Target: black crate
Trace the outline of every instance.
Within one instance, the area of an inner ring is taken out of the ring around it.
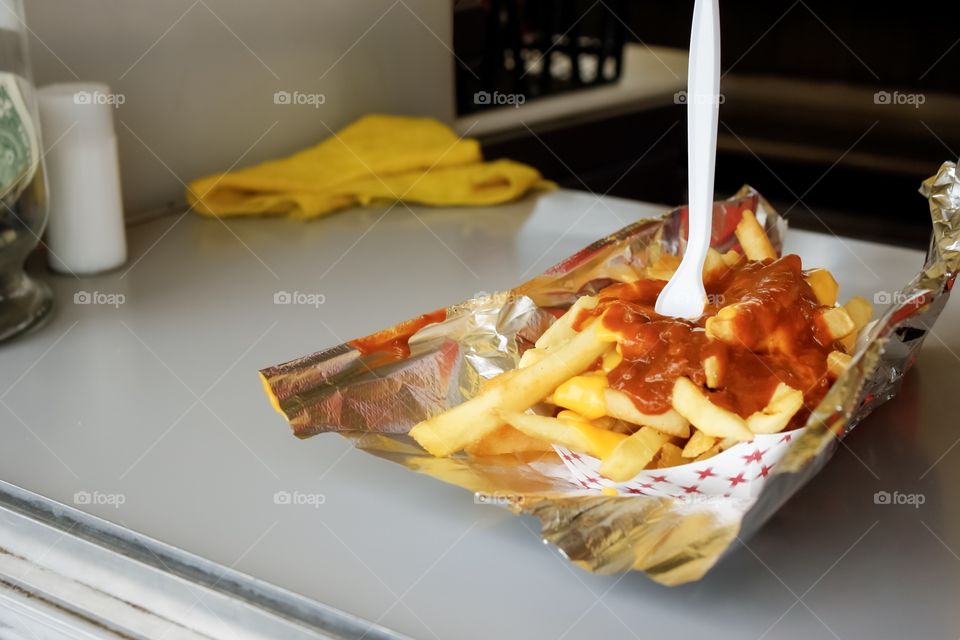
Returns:
[[[456,75],[457,111],[462,115],[574,90],[612,83],[620,77],[626,28],[622,18],[622,0],[454,0],[454,50],[458,60]]]

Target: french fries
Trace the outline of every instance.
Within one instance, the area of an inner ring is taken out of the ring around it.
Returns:
[[[592,309],[596,307],[598,299],[592,296],[583,296],[577,300],[567,312],[547,329],[535,343],[535,348],[546,350],[568,341],[576,334],[573,325],[580,311],[586,309]]]
[[[544,452],[556,445],[600,459],[600,474],[615,482],[626,482],[645,469],[662,469],[707,459],[759,434],[772,434],[788,429],[805,404],[807,392],[768,375],[777,375],[760,358],[772,355],[789,362],[795,332],[804,332],[803,349],[817,343],[825,378],[837,379],[849,365],[858,332],[869,323],[873,307],[859,296],[838,307],[839,286],[827,269],[802,270],[796,255],[779,259],[753,212],[746,211],[734,232],[744,253],[709,251],[703,275],[711,287],[721,287],[738,273],[756,274],[778,269],[768,282],[789,284],[794,289],[784,292],[783,303],[771,302],[777,291],[766,287],[764,297],[737,296],[722,308],[708,307],[708,316],[695,323],[653,316],[653,301],[641,297],[660,289],[650,281],[670,279],[681,259],[652,247],[645,267],[625,265],[609,276],[630,284],[580,298],[523,353],[517,368],[486,382],[474,398],[414,426],[409,435],[434,456],[447,456],[462,450],[475,457]],[[811,369],[807,359],[794,374],[803,382]],[[805,298],[803,314],[793,311],[798,296]],[[684,357],[683,345],[694,349],[694,357]],[[775,305],[763,320],[764,305]],[[757,395],[772,388],[769,399]],[[735,399],[742,396],[752,398],[745,404]],[[740,370],[753,365],[754,373]]]
[[[667,442],[663,444],[655,462],[656,468],[660,469],[678,466],[687,462],[683,457],[681,448],[671,442]]]
[[[681,455],[685,458],[695,458],[707,451],[717,444],[719,439],[708,435],[697,429],[687,442],[682,451]]]
[[[722,385],[722,367],[719,358],[715,355],[711,355],[704,359],[703,364],[704,372],[706,380],[706,386],[711,389],[716,389]]]
[[[752,261],[757,261],[777,258],[776,253],[769,239],[752,211],[747,210],[743,212],[741,221],[735,229],[735,234],[747,258]]]
[[[828,270],[820,268],[809,271],[805,278],[806,281],[814,292],[819,303],[825,306],[833,306],[836,304],[839,292],[839,285]]]
[[[857,328],[853,320],[844,307],[832,307],[821,312],[817,320],[820,329],[827,340],[839,340],[851,334]]]
[[[672,398],[672,403],[679,413],[701,432],[717,438],[724,438],[729,437],[744,441],[752,439],[752,434],[744,420],[734,413],[718,406],[711,402],[696,384],[686,377],[678,377],[674,384]]]
[[[781,382],[776,388],[766,407],[761,411],[756,412],[747,418],[746,423],[751,432],[767,434],[782,431],[796,413],[803,405],[803,393]]]
[[[732,268],[738,265],[745,258],[739,253],[733,249],[729,250],[721,256],[725,264],[728,268]]]
[[[712,278],[717,277],[727,271],[728,267],[726,263],[723,255],[713,248],[709,248],[705,261],[703,271],[704,280],[708,281]]]
[[[873,313],[873,308],[870,302],[861,296],[855,296],[848,301],[843,307],[854,322],[854,326],[858,330],[864,327],[871,320]]]
[[[735,318],[737,314],[737,310],[736,305],[722,307],[716,315],[707,319],[705,325],[705,330],[708,336],[715,339],[732,344],[736,344],[738,340],[735,328]]]
[[[719,443],[712,447],[695,458],[693,462],[697,462],[708,459],[721,451]]]
[[[833,351],[828,356],[827,362],[829,375],[833,379],[839,378],[849,366],[853,357],[840,351]]]
[[[619,391],[607,389],[604,394],[608,415],[632,424],[651,426],[665,434],[682,438],[689,438],[689,421],[672,408],[661,414],[648,414],[641,412],[627,395]]]
[[[854,324],[854,331],[840,340],[847,354],[851,354],[854,352],[859,332],[868,324],[872,317],[873,313],[873,307],[866,299],[860,296],[855,296],[842,306],[844,307]]]
[[[621,482],[629,480],[635,476],[647,466],[666,443],[667,436],[649,427],[642,427],[637,432],[621,441],[607,457],[603,459],[600,469],[601,474],[612,480]]]
[[[522,355],[518,364],[518,368],[522,369],[530,366],[541,360],[549,354],[546,348],[542,349],[534,347],[526,350]]]
[[[571,420],[541,416],[533,414],[501,411],[498,416],[505,422],[519,431],[532,438],[549,441],[579,452],[601,458],[608,458],[613,450],[628,436],[598,428],[585,421]]]
[[[480,440],[464,448],[466,452],[474,456],[486,456],[533,452],[543,452],[553,450],[550,441],[531,437],[507,424],[504,424]]]
[[[669,254],[662,254],[645,270],[645,276],[650,279],[666,281],[670,279],[680,264],[680,257]]]
[[[496,384],[496,380],[478,395],[444,413],[417,424],[411,429],[410,434],[422,447],[435,456],[445,457],[480,439],[501,425],[503,421],[498,411],[522,412],[541,401],[566,380],[585,371],[608,347],[615,338],[603,332],[601,323],[595,321],[565,343],[557,345],[548,356],[526,368],[516,370],[504,384]]]
[[[606,375],[600,374],[587,374],[574,377],[559,385],[552,395],[552,404],[574,411],[588,419],[600,418],[607,415],[606,402],[604,392],[608,385]]]

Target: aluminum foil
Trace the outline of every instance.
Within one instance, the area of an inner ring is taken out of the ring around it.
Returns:
[[[515,367],[522,352],[580,295],[589,294],[655,259],[660,252],[683,253],[687,211],[680,207],[657,219],[639,221],[589,246],[534,279],[510,291],[477,298],[392,327],[369,337],[260,371],[275,407],[287,418],[295,434],[301,438],[336,431],[370,453],[476,492],[483,500],[540,518],[543,539],[557,546],[569,560],[590,571],[608,574],[639,569],[661,584],[674,585],[699,579],[740,539],[750,535],[827,462],[842,438],[876,407],[893,396],[946,301],[960,266],[960,183],[954,163],[947,163],[920,188],[930,204],[934,232],[922,271],[893,298],[894,304],[863,332],[851,366],[812,413],[807,425],[769,446],[754,441],[729,449],[746,471],[734,476],[718,461],[667,469],[639,487],[620,487],[616,496],[588,473],[561,450],[538,454],[435,458],[425,452],[406,434],[413,425],[476,394],[483,380]],[[779,252],[787,225],[758,193],[746,186],[732,198],[715,205],[713,246],[723,251],[736,245],[733,229],[746,208],[756,213]],[[721,487],[738,477],[743,486],[734,492]],[[683,478],[699,478],[706,472],[708,480],[688,485]],[[390,346],[379,351],[368,348],[373,343]]]

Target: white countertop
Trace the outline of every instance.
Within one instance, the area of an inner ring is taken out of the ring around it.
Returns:
[[[960,592],[960,452],[953,400],[959,394],[960,312],[955,301],[948,306],[898,396],[857,428],[827,467],[752,539],[700,582],[669,590],[634,572],[621,578],[587,575],[538,542],[537,523],[473,501],[472,494],[358,451],[334,434],[298,441],[270,407],[261,390],[256,370],[353,338],[477,293],[511,287],[632,219],[661,212],[662,207],[562,190],[508,206],[486,209],[375,209],[345,212],[311,224],[279,220],[209,220],[193,215],[162,218],[130,228],[131,260],[125,270],[85,280],[43,274],[55,292],[57,307],[52,321],[34,334],[0,347],[0,478],[71,505],[79,491],[81,509],[417,638],[585,637],[840,638],[958,637],[960,621],[955,612]],[[791,232],[787,248],[836,273],[845,296],[898,289],[922,265],[921,253],[806,232]],[[873,504],[879,490],[925,494],[922,507]],[[275,292],[323,294],[323,305],[274,305]],[[278,490],[318,496],[301,505],[274,504]],[[77,293],[120,304],[74,304]]]

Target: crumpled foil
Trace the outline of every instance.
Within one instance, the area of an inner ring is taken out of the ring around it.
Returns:
[[[805,428],[794,431],[776,459],[767,463],[746,492],[681,495],[636,493],[609,495],[575,475],[559,453],[473,457],[463,454],[438,459],[425,452],[406,434],[413,425],[476,394],[483,381],[516,366],[520,355],[578,296],[589,294],[647,264],[660,252],[683,253],[687,210],[679,207],[658,219],[641,220],[589,246],[515,290],[469,300],[368,337],[260,371],[273,402],[300,438],[333,431],[352,439],[360,449],[475,492],[484,501],[508,506],[513,512],[536,515],[541,521],[543,539],[557,546],[569,560],[590,571],[608,574],[639,569],[661,584],[674,585],[699,579],[740,539],[752,534],[828,461],[842,438],[876,407],[894,395],[946,300],[960,267],[960,181],[955,164],[946,162],[935,176],[924,182],[920,192],[928,198],[933,222],[932,238],[922,272],[892,297],[893,304],[865,330],[851,365],[812,413]],[[733,231],[745,208],[756,212],[779,252],[786,224],[762,197],[747,186],[733,197],[715,205],[713,246],[723,252],[737,244]],[[370,343],[389,345],[389,350],[370,351]]]

